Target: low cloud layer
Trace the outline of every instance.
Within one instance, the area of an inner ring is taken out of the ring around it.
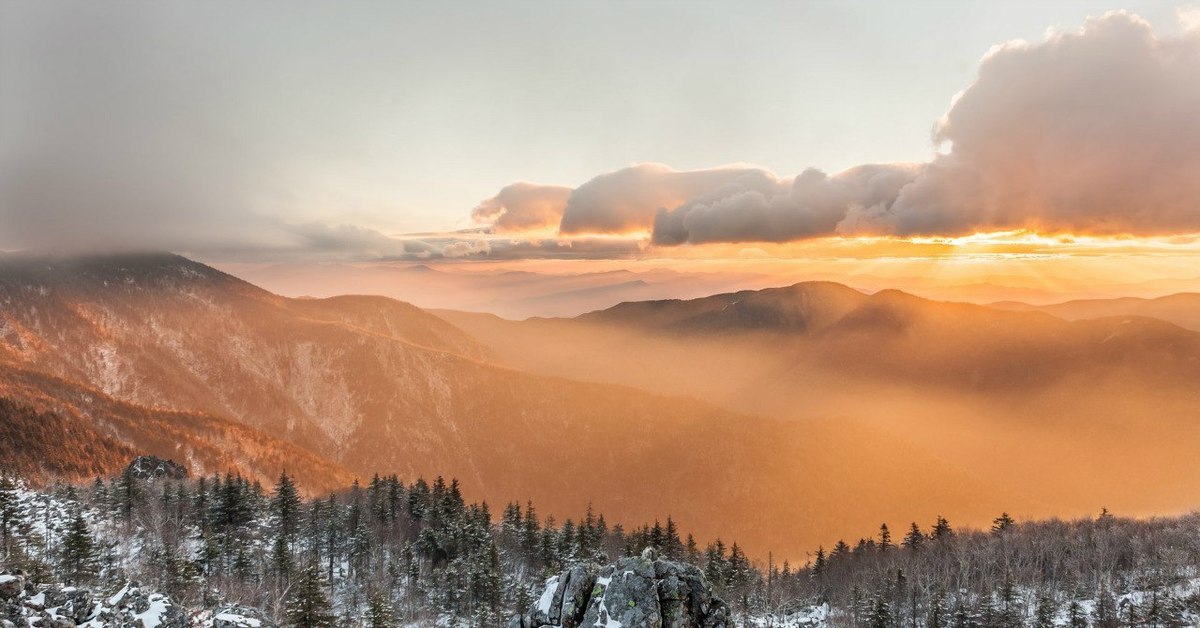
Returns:
[[[1158,36],[1142,18],[1119,12],[1088,20],[1081,29],[1051,34],[1043,43],[1011,42],[996,47],[983,58],[976,81],[956,97],[948,112],[935,125],[933,142],[944,150],[928,163],[863,165],[830,176],[812,168],[789,180],[764,169],[743,166],[682,173],[661,165],[639,165],[599,176],[571,191],[561,205],[546,204],[538,210],[542,225],[558,214],[561,234],[650,232],[657,245],[724,242],[784,242],[816,237],[857,235],[948,236],[1009,229],[1075,233],[1156,235],[1200,232],[1200,28],[1188,28],[1179,36]]]

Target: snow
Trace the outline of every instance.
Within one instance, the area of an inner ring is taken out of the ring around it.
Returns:
[[[4,584],[18,580],[17,577],[12,575],[0,575],[0,584]]]
[[[249,628],[256,628],[262,625],[261,621],[257,619],[248,617],[233,613],[220,613],[215,616],[213,620],[218,620]]]
[[[109,606],[115,606],[119,604],[123,599],[127,593],[130,587],[131,586],[127,583],[123,588],[111,597],[109,598],[107,602]]]
[[[163,622],[163,616],[171,603],[163,596],[158,594],[154,594],[149,597],[150,606],[145,612],[135,615],[134,618],[141,621],[144,628],[156,628]]]
[[[537,604],[538,611],[544,613],[549,613],[553,598],[558,588],[558,576],[553,576],[546,580],[545,586]]]

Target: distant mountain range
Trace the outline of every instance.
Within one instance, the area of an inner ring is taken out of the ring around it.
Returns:
[[[1057,304],[1036,306],[1020,302],[1007,301],[990,304],[993,308],[1017,311],[1041,311],[1068,320],[1076,320],[1109,317],[1129,316],[1150,317],[1173,323],[1181,327],[1195,331],[1200,331],[1200,294],[1192,293],[1180,293],[1154,298],[1143,298],[1129,297],[1109,299],[1075,300]]]
[[[1130,315],[1072,322],[1044,313],[929,301],[891,290],[868,295],[834,283],[808,283],[694,299],[627,303],[574,318],[509,321],[489,315],[428,311],[383,297],[283,298],[202,264],[169,254],[65,258],[0,257],[0,399],[7,433],[33,433],[39,421],[72,427],[68,444],[0,448],[0,458],[42,475],[81,477],[107,470],[131,452],[154,454],[208,473],[231,468],[265,479],[287,468],[320,490],[375,473],[458,476],[468,494],[497,502],[530,498],[562,518],[580,513],[591,503],[629,524],[673,516],[685,529],[795,556],[836,532],[874,528],[883,518],[929,518],[940,513],[968,521],[985,521],[998,507],[1032,514],[1068,514],[1106,506],[1151,512],[1190,505],[1189,481],[1200,465],[1182,453],[1200,444],[1193,413],[1200,407],[1200,334],[1161,320]],[[1151,446],[1160,455],[1133,468],[1116,455]]]

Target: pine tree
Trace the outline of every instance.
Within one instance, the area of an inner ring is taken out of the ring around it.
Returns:
[[[3,544],[3,556],[7,557],[10,553],[10,539],[20,515],[20,505],[17,493],[16,483],[10,478],[6,476],[0,476],[0,540]]]
[[[77,505],[73,510],[70,522],[63,540],[61,550],[61,565],[63,573],[68,580],[74,582],[82,582],[95,575],[97,570],[95,543],[81,509]]]
[[[1057,609],[1052,594],[1048,591],[1041,591],[1037,598],[1033,621],[1033,628],[1055,628],[1055,618],[1057,614]]]
[[[953,536],[953,531],[947,519],[939,515],[937,518],[932,530],[930,537],[935,540],[943,540]]]
[[[1023,613],[1015,584],[1009,572],[1005,572],[999,593],[1000,605],[998,616],[998,623],[1001,628],[1021,628]]]
[[[949,614],[945,602],[945,595],[940,586],[935,588],[929,599],[925,622],[926,628],[949,628]]]
[[[913,522],[903,541],[903,545],[908,549],[914,551],[919,550],[925,538],[917,523]]]
[[[880,539],[878,547],[882,551],[887,551],[893,547],[891,537],[890,531],[886,523],[880,525]]]
[[[878,594],[874,597],[874,602],[866,619],[867,628],[891,628],[892,624],[892,614],[891,607],[886,595]]]
[[[285,613],[286,626],[297,628],[333,628],[336,624],[336,619],[332,612],[330,603],[323,590],[323,583],[317,563],[311,562],[299,573],[293,590],[287,601]]]
[[[1107,585],[1102,585],[1094,611],[1094,616],[1093,623],[1096,628],[1117,628],[1120,624],[1118,616],[1118,611],[1115,600]]]
[[[280,476],[275,488],[270,507],[271,512],[277,532],[288,544],[292,542],[299,528],[300,514],[302,505],[299,493],[292,479],[284,472]]]
[[[364,618],[364,626],[367,628],[393,628],[396,624],[394,617],[394,613],[386,598],[377,590],[373,590],[369,595],[368,605],[366,615]]]
[[[1011,516],[1007,512],[1003,512],[1000,516],[993,520],[992,532],[996,534],[1001,534],[1009,530],[1015,523]]]

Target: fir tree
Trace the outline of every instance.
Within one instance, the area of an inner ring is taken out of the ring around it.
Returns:
[[[891,628],[893,619],[891,608],[887,595],[877,594],[874,599],[874,602],[866,619],[867,628]]]
[[[930,597],[926,614],[925,623],[926,628],[949,628],[949,614],[945,602],[945,595],[940,586],[936,587]]]
[[[1009,530],[1015,523],[1011,516],[1007,512],[1003,512],[1000,516],[993,520],[992,532],[996,534],[1001,534]]]
[[[284,472],[280,476],[275,488],[270,507],[271,512],[277,532],[289,545],[299,530],[300,513],[302,505],[299,493],[292,479]]]
[[[908,549],[914,551],[919,550],[925,538],[917,523],[913,522],[908,533],[904,536],[903,545]]]
[[[74,582],[83,582],[96,574],[96,556],[95,543],[81,509],[77,506],[72,509],[71,519],[62,543],[61,552],[61,564],[62,570],[68,580]]]
[[[330,603],[323,590],[323,583],[318,566],[311,561],[298,575],[294,588],[288,599],[285,611],[286,625],[293,628],[333,628],[336,624],[336,619],[332,612]]]
[[[367,610],[363,625],[367,628],[392,628],[396,625],[392,608],[382,593],[377,590],[372,590],[369,596]]]
[[[1057,608],[1052,594],[1048,591],[1041,591],[1037,598],[1032,627],[1035,628],[1055,628],[1055,618],[1057,614]]]
[[[950,537],[953,535],[953,531],[947,519],[939,515],[936,520],[931,532],[930,537],[935,540],[942,540]]]
[[[886,523],[880,525],[880,539],[878,547],[882,551],[887,551],[893,547],[890,531]]]
[[[20,506],[17,493],[16,483],[10,478],[6,476],[0,476],[0,540],[3,544],[3,554],[6,558],[10,553],[10,539],[20,515]]]

